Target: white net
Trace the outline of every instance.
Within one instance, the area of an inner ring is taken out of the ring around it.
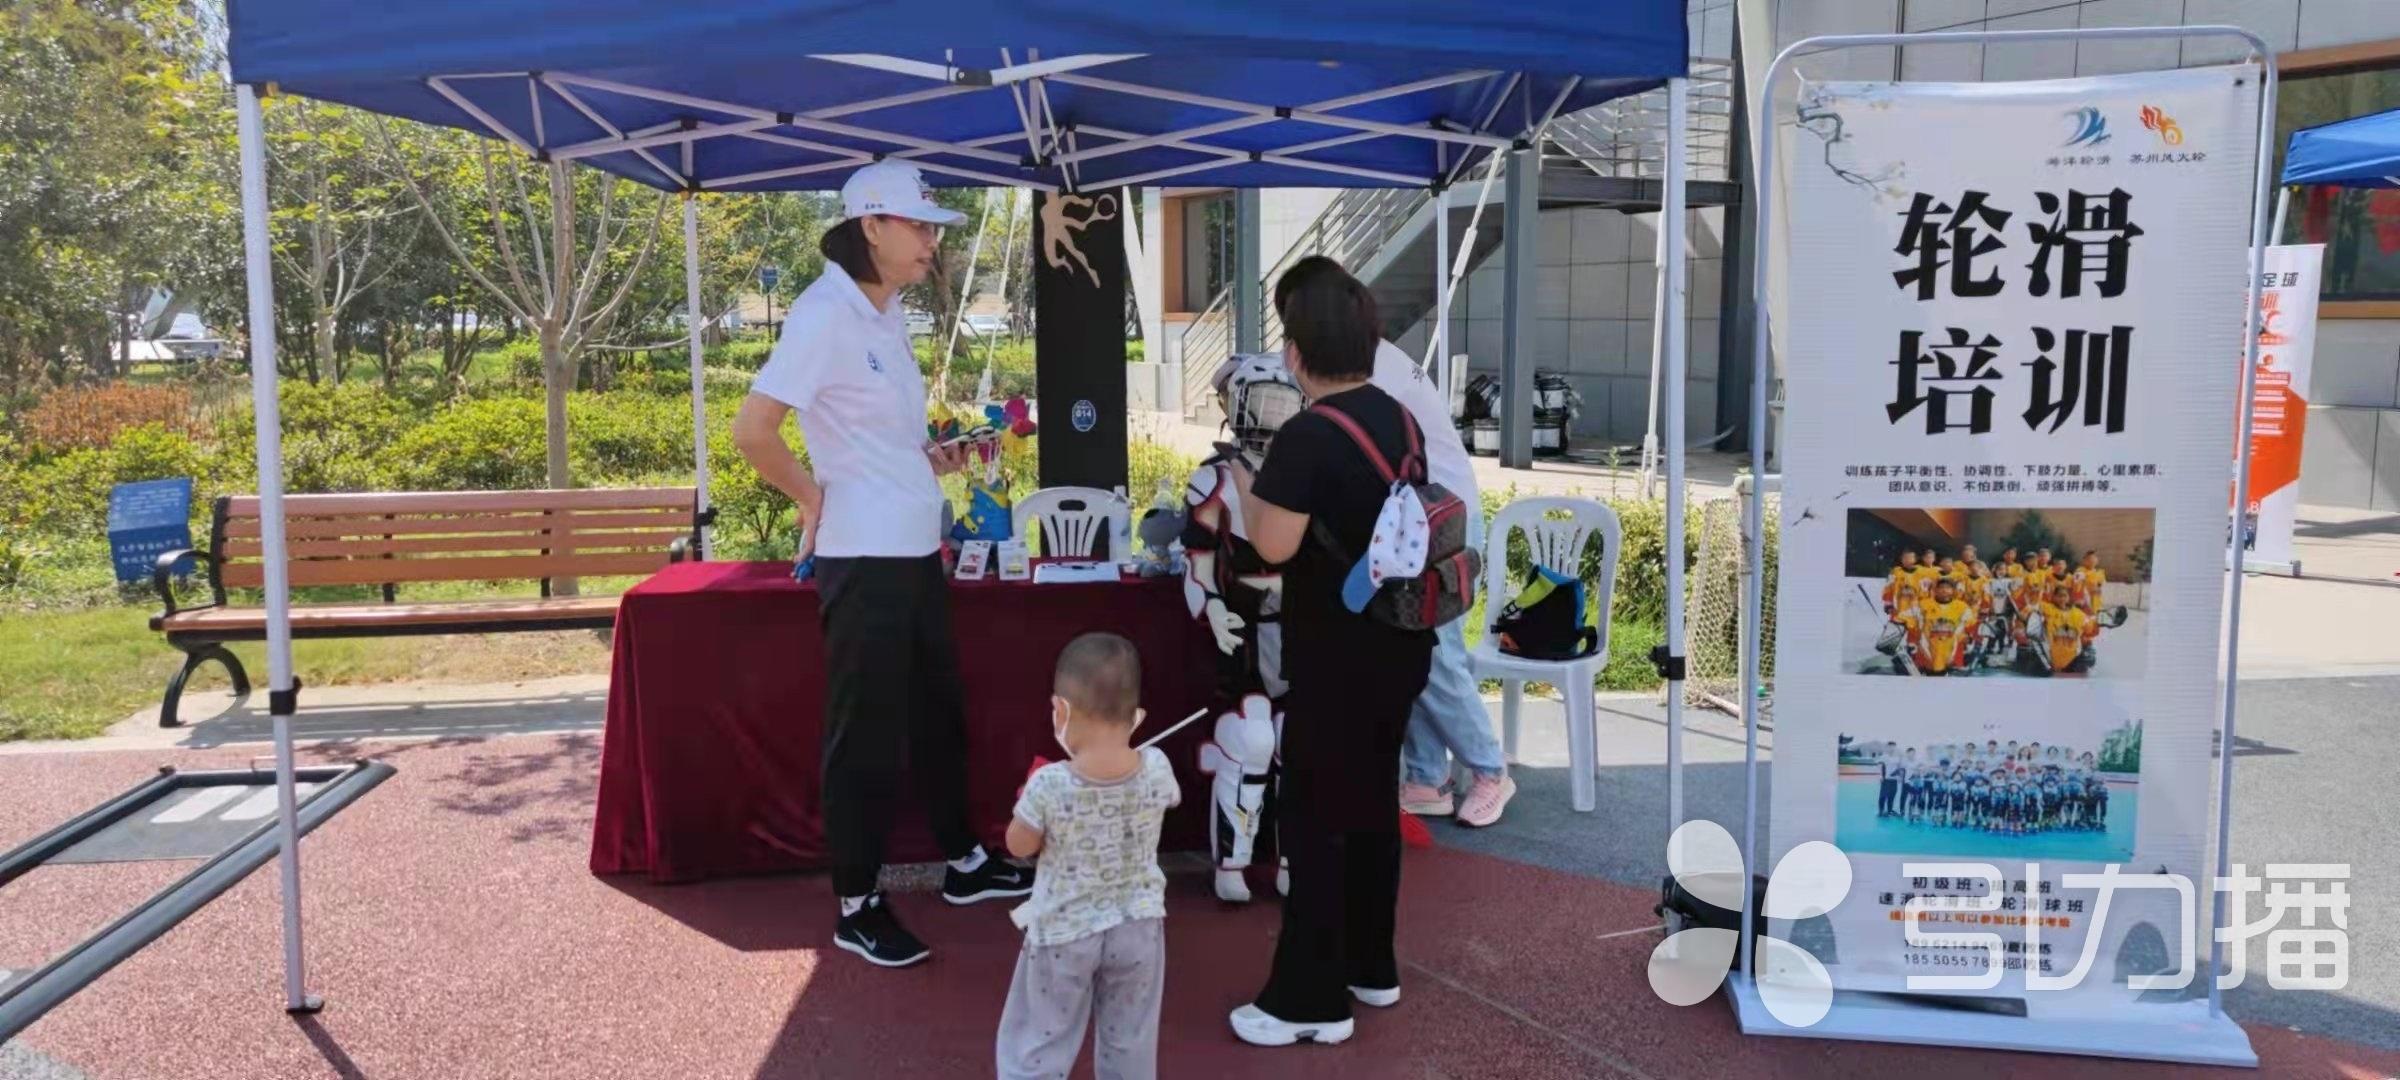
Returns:
[[[1710,498],[1701,504],[1686,620],[1687,678],[1685,688],[1687,705],[1715,708],[1739,714],[1741,693],[1741,643],[1743,636],[1743,580],[1747,567],[1742,527],[1747,495]],[[1766,555],[1767,590],[1763,602],[1763,625],[1755,639],[1767,644],[1761,654],[1762,720],[1771,710],[1776,524],[1780,513],[1780,496],[1771,490],[1765,499],[1769,546]]]

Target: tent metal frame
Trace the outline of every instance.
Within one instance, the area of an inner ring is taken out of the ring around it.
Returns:
[[[1432,189],[1445,240],[1444,193],[1470,165],[1471,150],[1489,152],[1484,194],[1511,151],[1524,158],[1584,79],[1569,76],[1538,114],[1523,72],[1466,70],[1290,107],[1141,86],[1090,73],[1139,55],[1087,54],[1045,60],[1029,49],[1024,61],[985,71],[877,55],[818,55],[816,59],[931,80],[928,88],[798,113],[780,112],[561,71],[509,71],[430,75],[422,81],[492,136],[541,161],[574,161],[630,152],[682,197],[694,464],[700,512],[708,510],[708,438],[702,356],[697,194],[892,159],[970,182],[1054,193],[1088,187],[1134,187],[1243,160],[1312,171],[1352,186],[1417,186]],[[290,1012],[310,1012],[322,1005],[306,988],[291,739],[299,686],[293,675],[271,256],[260,96],[274,86],[239,83],[236,95],[260,513],[270,697],[277,765],[285,1003]],[[841,119],[896,106],[1005,89],[1022,128],[954,142],[924,139]],[[1228,119],[1154,135],[1060,122],[1045,87],[1050,83],[1232,113]],[[1489,84],[1476,101],[1483,118],[1473,130],[1433,123],[1414,127],[1341,115],[1339,110],[1478,80]],[[698,182],[692,159],[697,143],[732,137],[827,154],[830,159]],[[1433,142],[1437,171],[1425,177],[1314,160],[1303,155],[1388,136]],[[1679,762],[1683,717],[1680,564],[1669,564],[1668,645],[1656,659],[1667,678],[1670,754]],[[530,138],[478,107],[454,83],[493,79],[522,79],[533,106]],[[715,115],[624,130],[585,100],[586,91],[626,96]],[[1217,146],[1200,139],[1288,119],[1344,131],[1264,151]],[[1201,162],[1133,175],[1091,176],[1087,167],[1147,146],[1205,154]],[[540,104],[544,90],[608,134],[608,138],[549,147]],[[1679,214],[1660,248],[1671,311],[1681,313],[1686,262]],[[1683,543],[1682,445],[1679,436],[1668,448],[1667,543]],[[1677,433],[1683,416],[1683,334],[1672,332],[1663,405]],[[1435,250],[1442,314],[1435,341],[1446,345],[1448,298],[1465,266],[1441,245]],[[1686,131],[1670,129],[1669,209],[1682,207]],[[1494,123],[1514,98],[1528,121],[1522,139],[1493,135]],[[1051,171],[1050,177],[1006,174],[935,160],[936,156]],[[793,131],[822,133],[889,145],[893,150],[871,151],[804,138]],[[1660,80],[1678,102],[1687,91],[1681,75]],[[1681,818],[1680,770],[1671,780],[1674,815]],[[1446,357],[1431,361],[1438,380],[1447,381]],[[992,148],[1022,145],[1023,156]],[[680,170],[662,152],[678,150]],[[713,549],[703,526],[703,557]],[[1107,140],[1086,148],[1084,136]]]
[[[2250,44],[2261,78],[2240,397],[2233,506],[2247,505],[2256,367],[2259,278],[2268,234],[2277,78],[2276,56],[2258,35],[2235,25],[2199,25],[1816,36],[1797,41],[1775,56],[1759,86],[1760,108],[1752,141],[1758,197],[1752,200],[1750,234],[1762,246],[1753,262],[1750,297],[1757,323],[1752,352],[1750,473],[1768,476],[1766,440],[1772,333],[1767,297],[1773,219],[1777,81],[1800,57],[1859,47],[2233,37]],[[2206,1022],[2179,1027],[2179,1040],[2130,1040],[2105,1020],[2053,1024],[2054,1041],[2034,1039],[2024,1019],[1978,1016],[1956,1011],[1908,1010],[1859,1008],[1858,1014],[1883,1013],[1854,1024],[1838,1021],[1804,1029],[1787,1028],[1766,1013],[1757,994],[1752,889],[1743,888],[1737,969],[1728,977],[1728,990],[1744,1032],[2094,1054],[2201,1063],[2256,1066],[2247,1038],[2223,1013],[2221,988],[2213,975],[2223,964],[2225,899],[2210,889],[2210,962]],[[2233,754],[2238,696],[2238,642],[2244,574],[2229,572],[2221,640],[2224,655],[2218,759],[2215,876],[2229,874]],[[1757,871],[1759,693],[1761,652],[1774,644],[1763,642],[1740,653],[1745,736],[1743,830],[1739,847],[1746,872]],[[1746,636],[1762,625],[1764,529],[1748,531],[1742,606]],[[1764,522],[1766,485],[1751,485],[1746,520]],[[1670,477],[1676,474],[1682,447],[1669,432]],[[2228,542],[2228,567],[2239,567],[2238,535]],[[1670,417],[1680,415],[1679,403],[1669,405]],[[1925,1024],[1945,1028],[1930,1034]]]
[[[101,929],[17,979],[0,984],[0,1044],[7,1041],[74,994],[214,900],[273,857],[283,822],[267,821],[251,829]],[[60,856],[84,841],[179,792],[212,786],[257,784],[261,773],[246,769],[183,771],[164,766],[156,776],[0,856],[0,885],[4,885]],[[278,783],[301,779],[322,785],[296,809],[298,830],[311,831],[396,773],[393,766],[379,760],[308,767]],[[282,809],[292,810],[286,791]]]
[[[1517,141],[1489,134],[1499,101],[1474,130],[1396,124],[1341,115],[1340,110],[1436,89],[1503,77],[1501,72],[1471,69],[1291,107],[1157,88],[1084,73],[1140,55],[1098,54],[1028,62],[985,72],[888,57],[824,54],[810,57],[939,82],[933,87],[799,112],[778,111],[568,72],[548,71],[492,72],[427,77],[426,85],[494,137],[543,160],[576,160],[616,153],[635,153],[675,189],[719,189],[851,167],[886,158],[907,160],[924,170],[994,185],[1059,190],[1043,181],[925,159],[937,154],[1015,168],[1028,162],[1058,170],[1060,186],[1134,186],[1247,160],[1395,186],[1434,186],[1455,177],[1455,166],[1425,177],[1314,160],[1300,156],[1374,138],[1401,137],[1502,152],[1518,147]],[[1002,89],[1009,92],[1025,129],[958,141],[931,140],[839,119],[910,104]],[[1048,107],[1045,85],[1051,82],[1094,91],[1225,111],[1231,118],[1177,130],[1143,134],[1061,123]],[[700,182],[668,166],[650,151],[719,138],[743,138],[829,155],[833,158]],[[578,88],[716,114],[733,119],[675,121],[632,130],[617,129],[575,92]],[[525,81],[534,130],[530,138],[467,98],[453,83],[494,78]],[[1302,141],[1272,150],[1251,150],[1207,144],[1196,140],[1286,120],[1346,130],[1351,134]],[[1200,161],[1141,174],[1083,180],[1082,165],[1154,146],[1207,155]],[[541,128],[543,90],[609,133],[607,137],[550,147]],[[903,148],[875,152],[780,133],[777,128],[828,134]],[[1582,81],[1570,76],[1544,115],[1552,117]],[[1028,150],[1019,156],[990,148],[1020,141]],[[1081,133],[1111,140],[1089,148],[1078,146]],[[1511,73],[1503,103],[1522,76]]]

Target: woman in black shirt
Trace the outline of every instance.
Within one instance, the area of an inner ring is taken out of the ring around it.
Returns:
[[[1412,704],[1426,686],[1434,633],[1395,629],[1349,609],[1340,594],[1351,569],[1310,532],[1321,523],[1351,558],[1364,556],[1389,486],[1358,445],[1330,419],[1306,411],[1281,426],[1256,477],[1237,467],[1235,478],[1251,540],[1262,557],[1283,565],[1283,672],[1287,679],[1277,842],[1290,864],[1290,888],[1270,975],[1258,997],[1230,1017],[1237,1036],[1253,1044],[1338,1043],[1352,1034],[1351,1000],[1380,1007],[1396,1004],[1400,993],[1393,944],[1401,849],[1391,789]],[[1293,291],[1280,311],[1287,333],[1286,360],[1314,406],[1338,410],[1363,428],[1389,462],[1400,462],[1407,452],[1409,416],[1397,401],[1369,384],[1380,331],[1372,295],[1353,277],[1323,270]]]

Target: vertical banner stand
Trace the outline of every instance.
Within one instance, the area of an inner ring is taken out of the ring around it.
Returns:
[[[1835,990],[1829,1013],[1814,1026],[1795,1029],[1770,1015],[1760,994],[1753,945],[1753,891],[1744,887],[1737,968],[1727,977],[1726,990],[1743,1033],[2076,1054],[2256,1068],[2257,1059],[2245,1032],[2224,1013],[2216,974],[2223,969],[2223,944],[2213,931],[2223,928],[2227,912],[2220,896],[2210,889],[2210,963],[2194,976],[2209,980],[2205,1011],[2194,1002],[2143,1006],[2173,1012],[2172,1018],[2131,1022],[2103,1015],[2006,1015],[1932,1005],[1906,996]],[[2233,37],[2250,45],[2262,75],[2240,392],[2234,506],[2247,505],[2258,336],[2259,275],[2268,238],[2269,178],[2274,158],[2276,67],[2273,53],[2258,36],[2238,26],[2191,26],[1819,36],[1798,41],[1778,54],[1763,79],[1755,137],[1751,234],[1759,242],[1749,293],[1758,328],[1753,341],[1751,431],[1765,433],[1772,315],[1767,306],[1776,136],[1776,81],[1798,57],[1851,48]],[[2237,698],[2238,643],[2243,574],[2228,572],[2222,636],[2224,658],[2214,871],[2220,878],[2229,872],[2232,756]],[[1759,872],[1758,709],[1747,706],[1742,856],[1747,871]],[[1748,567],[1742,595],[1746,636],[1762,625],[1763,527],[1746,534]],[[1762,644],[1742,651],[1742,702],[1751,706],[1758,694]],[[1748,519],[1764,524],[1766,484],[1750,485]],[[1751,475],[1766,476],[1767,439],[1751,439]],[[2229,535],[2228,566],[2238,566],[2238,539]]]

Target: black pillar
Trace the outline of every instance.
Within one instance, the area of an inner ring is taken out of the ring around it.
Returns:
[[[1040,405],[1039,482],[1043,487],[1078,486],[1112,489],[1128,482],[1125,317],[1127,280],[1122,232],[1126,202],[1122,188],[1067,194],[1035,193],[1034,259],[1036,383]]]

